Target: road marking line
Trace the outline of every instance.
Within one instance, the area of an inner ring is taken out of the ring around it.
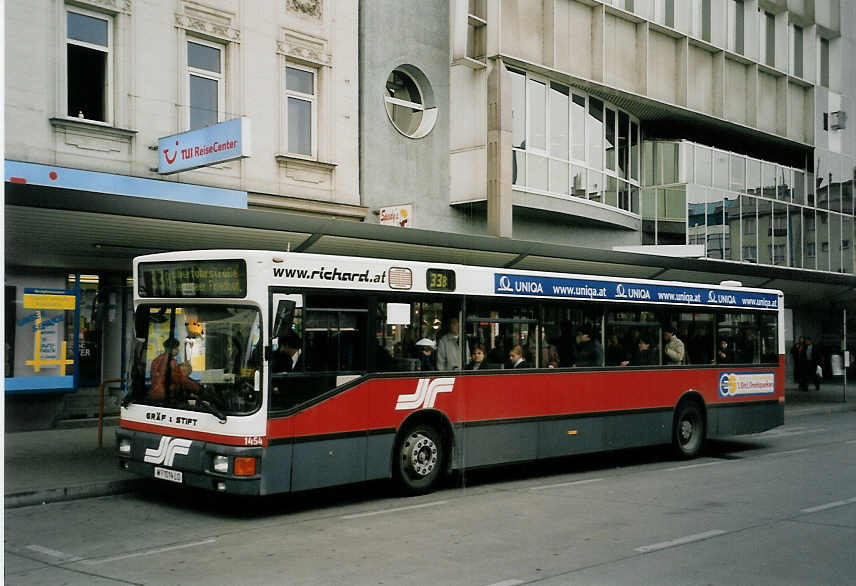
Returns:
[[[449,501],[443,500],[427,503],[403,507],[399,507],[388,509],[353,514],[342,516],[341,519],[353,519],[379,515],[384,514],[418,509],[446,504]]]
[[[517,586],[524,583],[523,581],[514,579],[506,580],[488,585],[489,586]]]
[[[851,440],[844,443],[848,444],[856,444],[856,440]]]
[[[798,427],[796,428],[786,429],[769,431],[758,434],[759,437],[768,438],[776,438],[787,437],[811,433],[818,433],[826,431],[828,429],[824,427],[814,428],[806,428]]]
[[[803,513],[813,513],[846,505],[856,503],[856,496],[848,499],[825,504],[800,510]]]
[[[664,542],[639,547],[633,550],[642,553],[646,553],[704,540],[727,533],[726,531],[720,530],[712,530],[706,532],[688,536]]]
[[[774,456],[789,455],[806,452],[809,451],[806,447],[802,449],[798,449],[787,451],[778,452],[774,452],[766,455],[770,456]]]
[[[546,485],[531,487],[528,489],[534,491],[548,489],[552,488],[563,487],[587,484],[597,482],[604,480],[604,478],[595,478],[591,479],[588,479],[576,481]]]
[[[695,464],[681,466],[665,469],[666,472],[673,471],[677,471],[696,468],[705,467],[715,465],[723,464],[725,461],[714,461],[710,462]]]
[[[37,545],[28,545],[26,548],[33,551],[69,562],[77,561],[81,559],[81,557],[75,556],[45,547]]]
[[[98,559],[84,560],[83,563],[89,565],[95,565],[137,557],[152,555],[180,549],[210,544],[216,542],[216,538],[210,538],[200,541],[187,543],[157,548],[121,555]]]

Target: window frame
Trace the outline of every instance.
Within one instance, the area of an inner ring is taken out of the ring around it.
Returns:
[[[438,108],[433,88],[430,81],[422,70],[412,65],[402,64],[392,69],[385,79],[383,88],[383,104],[387,117],[395,130],[404,137],[415,140],[423,138],[429,134],[435,127],[438,115]],[[407,77],[416,87],[420,95],[421,103],[411,102],[395,98],[388,95],[386,85],[390,77],[395,71]],[[403,106],[413,109],[419,109],[422,113],[421,121],[415,130],[409,134],[400,128],[394,120],[388,104]]]
[[[805,78],[804,46],[805,40],[804,27],[794,23],[790,25],[790,66],[791,74],[796,77]]]
[[[184,40],[184,57],[185,69],[184,82],[187,105],[184,123],[186,130],[196,130],[191,125],[191,111],[193,107],[191,103],[190,78],[196,76],[217,82],[217,119],[215,124],[225,121],[226,103],[226,52],[227,44],[213,41],[194,36],[187,35]],[[219,50],[220,54],[220,74],[208,70],[202,69],[190,66],[187,56],[189,42]]]
[[[114,74],[113,70],[114,54],[114,28],[115,20],[112,15],[66,4],[63,11],[64,18],[62,23],[64,42],[63,46],[64,52],[62,60],[65,85],[63,92],[63,103],[60,111],[68,118],[82,120],[86,122],[106,126],[113,126],[115,118],[114,105]],[[104,121],[90,118],[71,116],[68,111],[69,105],[69,75],[68,48],[69,44],[106,53],[104,101]],[[107,25],[107,47],[68,38],[68,13],[74,13],[93,18],[106,21]]]
[[[818,71],[817,82],[820,87],[830,89],[830,83],[831,67],[830,63],[831,55],[831,45],[830,40],[824,37],[820,37],[818,41]]]
[[[641,122],[629,112],[611,103],[578,90],[560,81],[522,69],[511,67],[508,72],[515,74],[522,83],[522,97],[525,103],[520,105],[523,110],[523,146],[511,146],[513,157],[519,170],[512,182],[514,188],[529,193],[566,198],[582,199],[607,208],[639,216],[638,201],[634,206],[634,190],[639,191],[642,187],[643,136]],[[533,82],[544,86],[543,114],[545,121],[544,145],[536,147],[532,140]],[[551,99],[554,86],[567,87],[567,125],[553,125]],[[596,134],[592,134],[592,99],[599,101],[601,114],[597,157],[599,161],[593,163],[594,151],[590,142]],[[552,132],[558,128],[568,133],[568,151],[566,159],[552,154]],[[613,113],[614,153],[615,165],[613,169],[606,168],[607,111]],[[553,189],[551,168],[553,164],[568,165],[568,191]],[[605,202],[605,186],[611,178],[617,186],[625,185],[627,196],[623,198],[616,196],[615,205]],[[532,158],[542,159],[545,163],[545,188],[537,185],[532,176]],[[624,161],[626,176],[621,176],[618,145],[622,127],[626,130],[628,143]],[[578,195],[574,178],[578,169],[586,172],[585,195]],[[581,143],[583,148],[584,159],[577,159],[575,149]],[[575,123],[575,114],[582,114],[581,127]],[[596,182],[601,186],[597,192],[589,190]],[[627,117],[627,124],[621,125],[622,115]],[[582,104],[575,102],[574,97],[582,99]],[[634,160],[637,166],[633,177]],[[636,145],[631,144],[635,136]],[[577,142],[581,136],[584,142]]]
[[[282,68],[283,110],[283,151],[290,157],[312,160],[318,160],[318,97],[320,68],[302,64],[286,60]],[[290,97],[311,103],[310,104],[310,154],[299,153],[290,149],[289,141],[289,101]],[[311,73],[312,75],[313,94],[309,95],[295,90],[289,90],[287,84],[288,68]]]

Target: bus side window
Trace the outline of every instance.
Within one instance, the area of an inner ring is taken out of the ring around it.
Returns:
[[[778,353],[777,349],[778,345],[777,318],[776,313],[770,314],[762,314],[760,317],[761,325],[759,338],[761,343],[759,361],[766,363],[774,363],[778,361]]]
[[[628,310],[608,310],[606,317],[606,331],[607,345],[605,351],[606,362],[607,366],[649,366],[659,364],[660,324],[655,313],[650,311]]]
[[[468,304],[466,331],[467,345],[471,350],[477,344],[483,345],[486,351],[484,368],[492,369],[499,368],[513,368],[509,358],[511,350],[520,345],[526,368],[535,368],[541,359],[537,337],[537,307],[534,302],[523,304],[522,300],[508,301],[496,299],[475,299]],[[468,355],[464,367],[470,359]]]

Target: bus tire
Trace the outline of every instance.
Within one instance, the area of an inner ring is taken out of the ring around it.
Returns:
[[[673,434],[673,444],[675,451],[679,457],[687,459],[696,457],[700,453],[703,446],[706,433],[705,426],[705,419],[700,405],[695,400],[683,400],[678,406],[675,411]]]
[[[396,461],[394,468],[396,478],[403,492],[410,495],[424,494],[434,489],[443,475],[446,459],[443,439],[440,433],[434,426],[426,424],[418,424],[409,428],[402,434],[395,451]]]

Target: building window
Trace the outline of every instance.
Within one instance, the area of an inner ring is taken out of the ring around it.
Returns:
[[[402,134],[410,138],[421,138],[425,136],[433,129],[437,115],[437,110],[432,88],[428,80],[420,70],[412,66],[402,65],[391,72],[386,82],[384,100],[388,117],[396,129]]]
[[[798,77],[803,77],[803,29],[795,24],[792,28],[792,62],[791,64],[792,74]]]
[[[764,11],[760,19],[760,32],[762,57],[761,61],[765,64],[771,67],[775,67],[775,16],[771,13]]]
[[[286,96],[287,152],[313,158],[316,152],[317,91],[316,86],[317,72],[313,69],[289,64],[286,68]]]
[[[67,115],[70,117],[112,124],[111,112],[112,108],[112,19],[108,16],[77,9],[68,9],[66,15]]]
[[[830,88],[830,51],[829,40],[821,37],[819,47],[819,73],[820,85],[827,88]]]
[[[187,75],[189,106],[188,126],[190,130],[213,125],[220,121],[224,102],[224,46],[196,39],[187,43]]]
[[[675,0],[659,0],[658,7],[661,12],[658,21],[668,27],[673,28],[675,27]]]
[[[567,86],[520,71],[508,69],[512,98],[512,184],[531,191],[578,197],[638,214],[640,194],[638,190],[641,140],[639,124],[626,113],[596,98],[575,93]]]
[[[743,0],[729,0],[728,5],[728,15],[729,49],[734,52],[740,54],[744,54],[745,18],[744,5]]]
[[[695,0],[693,4],[694,22],[694,34],[703,40],[709,42],[711,41],[711,4],[710,0]]]

